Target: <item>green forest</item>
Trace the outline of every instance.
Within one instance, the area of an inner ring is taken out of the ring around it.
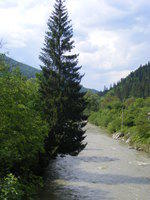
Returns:
[[[78,65],[78,54],[71,53],[74,48],[73,31],[67,10],[62,0],[56,0],[54,10],[47,23],[47,31],[45,34],[45,41],[39,57],[42,63],[39,70],[28,66],[9,58],[5,54],[0,54],[0,199],[5,200],[28,200],[36,199],[38,190],[43,187],[43,174],[51,159],[55,158],[59,155],[63,156],[67,155],[76,156],[88,145],[83,141],[86,137],[86,133],[85,128],[87,121],[103,128],[107,129],[109,134],[120,132],[126,141],[127,139],[130,145],[140,150],[150,152],[150,63],[140,67],[134,72],[124,79],[123,79],[112,87],[101,92],[95,90],[82,87],[81,82],[83,76],[80,72],[81,66]]]

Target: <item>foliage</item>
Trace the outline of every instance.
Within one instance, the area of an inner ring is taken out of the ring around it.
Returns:
[[[5,200],[21,200],[23,198],[24,194],[24,192],[23,192],[21,184],[20,184],[18,179],[12,174],[8,174],[5,178],[1,180],[0,185],[1,190],[0,191],[0,199]]]
[[[100,100],[100,98],[98,94],[94,94],[90,91],[88,91],[85,95],[84,97],[86,102],[86,106],[87,104],[85,111],[84,110],[85,115],[89,116],[91,112],[95,112],[99,110]]]
[[[150,151],[150,118],[148,117],[148,113],[150,113],[150,97],[146,98],[147,99],[139,98],[129,98],[127,99],[123,102],[120,101],[120,99],[108,93],[106,96],[100,99],[100,103],[99,110],[93,113],[91,108],[91,113],[89,117],[89,121],[94,124],[103,127],[107,128],[110,132],[110,133],[114,133],[118,131],[120,131],[124,133],[126,138],[130,137],[131,144],[134,146],[141,148],[146,151]],[[121,126],[122,122],[122,114],[123,116],[123,127]],[[123,115],[122,113],[123,110]]]
[[[38,84],[36,80],[26,80],[26,78],[22,77],[19,71],[17,70],[11,72],[8,67],[5,63],[2,56],[0,62],[0,171],[1,189],[0,195],[7,196],[7,200],[12,194],[12,199],[19,199],[21,195],[25,194],[29,188],[33,188],[35,178],[39,173],[38,169],[40,160],[40,153],[44,153],[44,141],[47,136],[48,132],[47,124],[43,119],[40,111],[40,107],[38,91]],[[20,184],[22,187],[22,192],[20,191],[21,189]]]
[[[49,19],[47,24],[48,26],[48,31],[46,32],[45,41],[44,47],[40,56],[43,66],[41,66],[42,70],[42,75],[39,76],[41,100],[42,105],[43,109],[43,115],[49,125],[49,136],[46,142],[46,149],[50,156],[57,155],[57,153],[68,154],[78,154],[85,146],[82,142],[85,138],[83,129],[82,129],[85,124],[83,122],[84,117],[83,112],[85,108],[84,98],[83,97],[84,95],[81,91],[80,93],[81,87],[80,83],[83,76],[78,73],[81,67],[77,66],[78,62],[78,54],[70,54],[74,47],[74,41],[72,40],[73,32],[66,8],[63,0],[56,0],[56,1],[52,15]]]

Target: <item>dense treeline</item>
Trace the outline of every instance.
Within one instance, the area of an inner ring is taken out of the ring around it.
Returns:
[[[111,92],[120,99],[123,100],[132,97],[141,98],[145,98],[150,96],[150,63],[144,65],[139,67],[136,71],[130,73],[130,75],[123,79],[121,79],[121,81],[116,84],[113,85],[113,88],[111,85],[110,89],[105,88],[104,91],[99,93],[100,96],[103,96]]]
[[[43,62],[42,71],[35,79],[28,79],[22,75],[18,68],[14,69],[6,64],[6,57],[1,54],[0,57],[0,199],[14,200],[31,199],[36,199],[35,195],[38,187],[42,185],[42,174],[43,170],[48,164],[50,159],[60,154],[64,154],[77,155],[87,145],[83,143],[86,134],[83,128],[85,124],[84,120],[85,116],[83,112],[85,108],[84,92],[82,93],[80,84],[82,77],[79,72],[81,67],[77,66],[78,62],[78,55],[75,54],[71,55],[71,51],[74,47],[74,41],[72,40],[73,32],[72,27],[69,20],[67,11],[62,0],[56,0],[53,13],[48,22],[48,32],[46,33],[45,42],[40,58]]]

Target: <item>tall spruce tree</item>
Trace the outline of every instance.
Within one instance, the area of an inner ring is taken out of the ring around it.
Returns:
[[[57,0],[54,6],[54,10],[47,23],[48,27],[48,31],[46,33],[44,47],[40,56],[43,66],[41,66],[42,70],[42,74],[40,78],[40,86],[41,100],[43,108],[43,113],[46,119],[49,124],[49,136],[46,141],[46,149],[50,155],[64,154],[68,154],[75,155],[84,149],[85,145],[83,141],[85,137],[85,131],[82,130],[85,125],[83,112],[85,108],[84,94],[80,92],[81,88],[80,84],[82,77],[79,73],[79,71],[82,68],[78,66],[78,54],[70,54],[74,47],[73,32],[71,22],[68,18],[68,13],[63,0]]]

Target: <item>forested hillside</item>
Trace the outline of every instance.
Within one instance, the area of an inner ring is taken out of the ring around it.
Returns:
[[[121,83],[120,81],[115,87],[114,85],[114,94],[119,97],[119,98],[123,100],[124,99],[131,97],[139,97],[143,98],[148,97],[150,96],[150,63],[144,65],[139,67],[136,71],[132,72],[129,76],[124,79],[121,79]]]
[[[114,84],[114,86],[108,90],[107,89],[102,92],[99,93],[100,96],[103,96],[108,93],[112,93],[120,99],[122,100],[126,99],[130,97],[145,98],[150,96],[150,63],[149,63],[142,66],[142,65],[135,71],[130,73],[126,78],[122,79],[116,84]]]
[[[94,89],[86,88],[83,86],[82,85],[81,92],[85,92],[83,93],[88,92],[89,92],[89,91],[93,93],[94,94],[98,94],[99,92],[99,91]]]
[[[36,73],[38,73],[41,71],[37,69],[28,65],[24,64],[13,59],[5,55],[3,55],[3,59],[4,58],[6,64],[10,66],[10,69],[14,69],[18,67],[19,68],[21,73],[28,78],[34,78],[36,77]]]

